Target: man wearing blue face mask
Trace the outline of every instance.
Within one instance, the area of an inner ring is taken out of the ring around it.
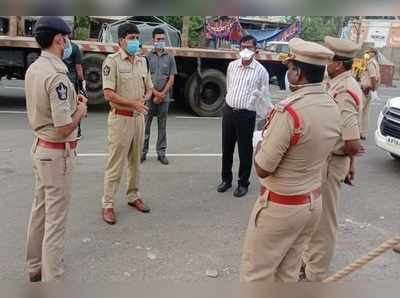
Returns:
[[[138,55],[140,50],[139,33],[137,26],[131,23],[126,23],[119,26],[118,31],[119,44],[120,48],[117,52],[108,56],[103,64],[103,87],[105,100],[110,103],[111,109],[108,119],[108,135],[109,157],[106,168],[104,183],[104,195],[102,201],[102,215],[105,222],[109,224],[116,224],[114,209],[115,198],[125,166],[128,165],[128,189],[126,195],[128,205],[142,212],[148,213],[151,209],[143,203],[139,193],[139,175],[140,161],[144,139],[144,115],[148,110],[145,102],[151,98],[153,86],[145,58]]]
[[[154,86],[152,99],[148,102],[149,110],[148,114],[146,116],[145,141],[141,161],[142,163],[145,159],[148,152],[151,126],[152,120],[155,115],[158,119],[158,134],[156,150],[157,149],[158,160],[165,165],[170,164],[166,156],[167,142],[166,126],[170,99],[170,90],[174,83],[174,77],[177,73],[176,65],[174,57],[168,54],[165,50],[165,31],[161,28],[155,28],[152,34],[153,38],[154,48],[147,56],[152,79]]]

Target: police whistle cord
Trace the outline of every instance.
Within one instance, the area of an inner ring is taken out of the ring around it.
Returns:
[[[378,247],[364,256],[358,259],[340,271],[328,278],[323,281],[324,283],[338,281],[349,275],[354,272],[360,269],[376,258],[385,253],[386,251],[391,249],[400,243],[400,235],[393,238],[384,242]]]

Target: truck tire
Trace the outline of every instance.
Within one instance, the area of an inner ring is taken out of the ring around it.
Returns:
[[[285,72],[283,73],[282,73],[278,75],[277,74],[278,83],[280,90],[286,90],[286,84],[285,80],[286,76],[286,72]]]
[[[393,158],[398,161],[400,161],[400,156],[392,153],[389,154],[393,157],[391,158]]]
[[[26,61],[27,69],[40,55],[40,53],[38,52],[31,52],[26,55]]]
[[[102,54],[91,53],[87,53],[89,54],[84,54],[83,60],[83,64],[84,74],[86,82],[86,86],[88,97],[88,105],[96,105],[105,103],[103,90],[102,87],[102,66],[103,62],[106,56]]]
[[[226,78],[225,74],[218,70],[212,69],[207,69],[202,72],[202,77],[201,86],[198,86],[199,80],[197,73],[192,74],[185,86],[185,99],[187,104],[196,115],[203,117],[211,117],[220,115],[220,112],[224,106],[225,102],[226,86]]]

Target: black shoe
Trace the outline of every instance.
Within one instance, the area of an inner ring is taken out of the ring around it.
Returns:
[[[140,162],[143,163],[146,159],[146,154],[142,154]]]
[[[40,270],[39,272],[31,273],[29,273],[29,278],[30,282],[34,283],[39,282],[41,282],[42,278],[42,275]]]
[[[168,165],[169,163],[169,162],[166,156],[158,156],[158,160],[164,165]]]
[[[229,182],[223,181],[219,186],[218,184],[217,191],[221,193],[226,192],[229,188],[233,187],[232,186],[231,182]]]
[[[235,191],[234,192],[234,196],[237,197],[242,197],[246,195],[248,191],[248,187],[242,186],[239,185]]]

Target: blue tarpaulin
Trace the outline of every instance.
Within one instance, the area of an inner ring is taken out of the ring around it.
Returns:
[[[275,37],[285,30],[286,29],[246,29],[246,32],[251,35],[255,37],[258,43],[262,43],[274,40]]]
[[[253,35],[256,39],[259,44],[264,44],[270,41],[288,41],[292,38],[298,35],[301,31],[301,25],[300,21],[296,21],[289,26],[285,28],[277,29],[279,28],[263,29],[246,29],[247,33]]]

